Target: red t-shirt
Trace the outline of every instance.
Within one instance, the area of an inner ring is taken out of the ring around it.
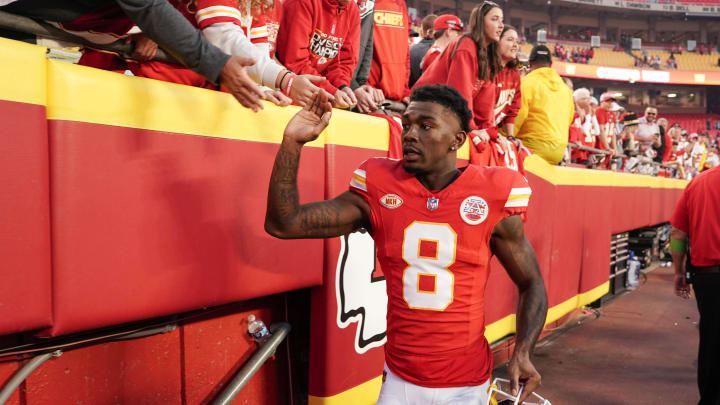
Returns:
[[[681,195],[671,219],[672,226],[688,234],[691,247],[691,263],[695,266],[709,266],[720,265],[720,166],[701,173],[690,182]]]
[[[404,170],[402,161],[383,158],[374,158],[366,161],[354,172],[349,189],[359,194],[370,205],[372,233],[377,249],[377,256],[386,279],[388,296],[386,362],[391,371],[406,381],[425,387],[456,387],[480,385],[489,379],[492,366],[492,354],[485,336],[484,293],[489,273],[489,262],[492,255],[489,244],[493,227],[506,217],[517,214],[522,216],[526,213],[531,191],[526,181],[518,172],[503,168],[487,168],[469,165],[455,181],[443,190],[429,191],[411,174]]]
[[[615,129],[616,123],[615,114],[599,106],[596,110],[596,116],[602,132],[603,128],[604,128],[606,134],[608,146],[612,148],[612,138],[615,134]],[[601,143],[600,137],[598,137],[596,147],[599,149],[605,149]]]
[[[367,82],[369,86],[382,90],[386,98],[393,100],[401,100],[411,94],[408,86],[410,74],[410,58],[408,38],[410,30],[410,20],[404,0],[376,0],[374,7],[373,48],[373,58]]]
[[[412,88],[435,84],[446,84],[455,88],[468,102],[468,106],[473,115],[471,123],[471,129],[486,129],[490,130],[496,128],[494,124],[494,113],[496,85],[490,80],[479,80],[478,75],[478,66],[476,48],[474,41],[466,37],[462,37],[454,41],[448,46],[437,60],[425,71]],[[454,56],[451,57],[457,41],[460,41]]]
[[[580,117],[577,111],[574,114],[573,120],[569,129],[569,141],[576,143],[584,143],[583,141],[585,136],[582,129],[582,122]],[[575,161],[584,161],[588,159],[588,153],[589,152],[574,148],[571,151],[571,159]]]
[[[283,15],[277,36],[276,57],[284,66],[298,74],[309,74],[326,77],[328,79],[314,84],[334,95],[340,86],[349,86],[358,61],[360,33],[360,21],[358,5],[353,1],[342,5],[336,0],[283,0]]]

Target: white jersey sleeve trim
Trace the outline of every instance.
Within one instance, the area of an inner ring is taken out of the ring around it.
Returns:
[[[527,207],[529,203],[529,198],[524,198],[526,199],[523,199],[508,201],[505,205],[506,208],[513,207]]]
[[[367,192],[366,177],[366,171],[361,169],[356,169],[354,172],[350,182],[350,186],[356,188],[365,192]]]
[[[225,22],[227,23],[216,23],[209,26],[202,30],[203,35],[214,45],[230,55],[254,59],[256,63],[248,68],[248,73],[251,78],[259,84],[275,89],[275,84],[278,74],[286,68],[270,58],[268,52],[262,50],[268,48],[260,48],[251,43],[241,27],[233,23]]]
[[[532,192],[530,187],[527,187],[523,188],[512,188],[509,195],[513,196],[516,195],[530,195]]]

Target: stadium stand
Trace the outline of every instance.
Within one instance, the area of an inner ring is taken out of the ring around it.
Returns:
[[[626,67],[634,67],[634,58],[626,53],[604,48],[596,48],[594,57],[590,60],[590,64],[607,66]]]
[[[720,71],[720,67],[716,64],[719,56],[717,53],[707,54],[702,55],[695,53],[684,52],[686,53],[678,53],[674,55],[677,62],[679,70],[700,71]],[[648,57],[659,55],[661,62],[661,68],[665,69],[668,67],[666,62],[672,53],[665,51],[649,51],[647,53]],[[636,50],[631,53],[638,58],[642,59],[644,55],[642,50]],[[597,64],[594,59],[592,64]]]
[[[705,71],[720,71],[720,67],[717,63],[720,56],[716,53],[701,55],[693,53],[682,53],[675,56],[678,62],[678,69],[682,70]]]
[[[707,121],[710,120],[711,124],[711,133],[715,133],[715,126],[717,121],[720,120],[720,115],[716,114],[660,114],[660,116],[667,119],[670,125],[677,123],[685,130],[689,133],[698,133],[707,132]]]

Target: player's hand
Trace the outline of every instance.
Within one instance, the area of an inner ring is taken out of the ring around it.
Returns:
[[[689,299],[691,295],[690,294],[690,288],[686,281],[685,276],[681,274],[674,274],[674,286],[676,295],[684,299]]]
[[[219,77],[220,84],[224,86],[244,107],[249,108],[256,112],[264,108],[261,101],[265,96],[261,89],[249,76],[246,70],[246,66],[252,66],[256,62],[252,59],[232,56],[221,69]]]
[[[293,100],[285,95],[281,91],[275,90],[265,90],[264,94],[266,100],[270,101],[279,106],[286,106],[291,104]]]
[[[148,37],[144,34],[135,34],[130,36],[126,39],[126,43],[133,43],[134,45],[132,49],[131,58],[141,61],[147,61],[153,59],[157,53],[158,45]]]
[[[333,107],[338,108],[345,109],[355,105],[349,95],[343,90],[337,90],[334,96]]]
[[[523,390],[518,402],[521,403],[541,385],[541,376],[530,360],[528,353],[518,353],[516,350],[507,365],[508,377],[511,383],[511,394],[516,397],[520,388],[520,384],[524,385]]]
[[[309,103],[292,118],[285,129],[284,136],[284,140],[290,140],[299,144],[303,144],[315,140],[319,135],[327,126],[331,117],[332,111],[332,107],[325,92],[318,92],[310,103]]]
[[[373,88],[367,85],[364,85],[354,90],[355,95],[357,100],[358,111],[362,113],[370,113],[378,109],[378,107],[374,100],[374,93]]]

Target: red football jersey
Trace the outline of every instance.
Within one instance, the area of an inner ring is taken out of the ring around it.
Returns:
[[[505,67],[502,71],[497,74],[495,78],[496,88],[496,96],[494,113],[496,126],[501,127],[506,123],[514,123],[521,105],[521,78],[518,68]]]
[[[197,11],[194,16],[190,21],[199,29],[204,29],[216,23],[232,23],[242,28],[246,36],[253,44],[264,43],[268,43],[268,30],[263,16],[255,17],[249,16],[243,17],[239,8],[239,2],[232,0],[196,0]]]
[[[350,190],[362,196],[371,208],[371,224],[379,261],[386,279],[388,297],[386,363],[392,372],[409,382],[426,387],[455,387],[481,385],[491,376],[492,354],[485,336],[484,294],[489,272],[491,232],[496,224],[509,215],[525,215],[531,191],[524,177],[517,172],[506,168],[467,166],[458,178],[443,190],[429,191],[411,174],[404,170],[402,161],[385,158],[373,158],[363,163],[354,173],[350,183]]]

